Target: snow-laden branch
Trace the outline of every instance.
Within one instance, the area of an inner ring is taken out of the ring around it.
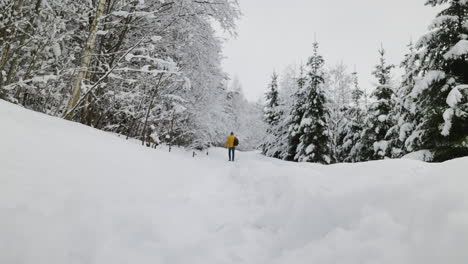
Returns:
[[[54,80],[58,79],[59,76],[55,75],[46,75],[42,76],[37,76],[30,79],[25,80],[21,80],[17,82],[13,83],[3,87],[3,89],[8,90],[14,89],[17,85],[27,84],[33,82],[31,83],[36,83],[40,82],[42,83],[46,83],[50,80]]]
[[[462,101],[463,97],[461,90],[468,89],[468,85],[461,85],[454,87],[449,94],[447,98],[446,103],[452,108],[454,108]]]
[[[434,70],[432,71],[427,72],[425,76],[417,81],[415,86],[412,91],[410,95],[413,98],[417,98],[422,92],[430,87],[430,85],[445,78],[446,78],[446,76],[445,72],[441,71]]]
[[[86,93],[82,96],[81,97],[73,107],[63,115],[63,118],[67,119],[71,117],[71,115],[77,108],[77,107],[81,105],[86,97],[103,81],[116,69],[119,64],[119,62],[125,58],[125,56],[126,56],[143,42],[144,38],[142,38],[133,46],[127,50],[107,72],[95,83],[88,89]]]
[[[457,59],[462,56],[468,54],[468,40],[461,40],[456,44],[445,54],[444,53],[444,57],[446,60],[451,59]]]

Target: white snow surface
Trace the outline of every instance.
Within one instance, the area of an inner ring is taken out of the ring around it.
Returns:
[[[0,100],[0,118],[2,122],[0,133],[0,263],[43,264],[103,264],[150,264],[167,263],[174,264],[273,263],[296,264],[305,263],[328,264],[342,263],[353,264],[371,263],[388,264],[466,264],[468,260],[468,176],[468,159],[460,159],[440,164],[430,164],[409,160],[390,160],[348,165],[327,166],[290,163],[263,157],[256,153],[236,153],[237,163],[228,163],[225,149],[210,149],[210,156],[198,155],[192,159],[191,153],[179,150],[168,153],[166,149],[150,149],[94,129],[23,109]]]

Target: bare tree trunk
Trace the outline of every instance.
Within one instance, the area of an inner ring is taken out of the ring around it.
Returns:
[[[118,65],[119,62],[128,54],[134,49],[141,44],[144,39],[142,39],[139,41],[133,46],[124,53],[118,60],[111,69],[110,69],[96,82],[86,91],[86,93],[77,100],[76,104],[68,110],[63,114],[63,118],[67,119],[69,120],[73,118],[74,114],[73,114],[76,109],[83,103],[87,96],[91,94],[98,86],[101,82],[105,80],[115,69]]]
[[[82,52],[80,68],[77,76],[73,84],[71,92],[71,96],[67,108],[67,112],[71,112],[71,111],[76,105],[79,102],[81,95],[82,84],[86,76],[91,63],[92,55],[95,49],[95,46],[99,21],[103,14],[106,6],[107,0],[99,0],[95,16],[90,26],[88,38],[87,39]],[[71,120],[72,114],[65,116],[65,119]]]

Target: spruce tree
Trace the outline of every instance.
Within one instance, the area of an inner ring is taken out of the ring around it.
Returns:
[[[418,61],[420,66],[418,72],[420,76],[410,94],[415,101],[415,111],[421,115],[417,126],[411,137],[410,144],[414,145],[416,150],[428,149],[435,154],[434,161],[441,161],[461,156],[468,155],[468,57],[468,30],[466,26],[468,22],[468,2],[463,0],[428,0],[425,5],[438,6],[447,6],[438,15],[430,27],[431,32],[422,37],[416,47],[421,52]]]
[[[290,118],[288,126],[288,151],[284,154],[283,159],[291,161],[295,161],[296,151],[300,141],[299,125],[300,125],[303,114],[304,116],[305,94],[306,90],[305,89],[307,78],[305,74],[305,68],[302,64],[299,69],[299,75],[297,79],[297,89],[293,96],[293,105],[289,116]]]
[[[416,77],[416,63],[417,54],[414,48],[412,41],[408,44],[408,52],[401,64],[401,68],[404,69],[404,73],[402,77],[402,81],[396,92],[396,99],[395,106],[389,115],[394,125],[387,133],[387,137],[389,142],[389,146],[392,150],[391,154],[392,158],[399,158],[411,151],[412,151],[412,146],[406,143],[409,137],[414,129],[418,114],[413,108],[414,102],[413,98],[409,95],[415,84],[414,78]]]
[[[262,153],[265,155],[278,158],[282,154],[278,148],[279,126],[282,114],[282,110],[280,108],[280,104],[278,84],[278,75],[274,72],[266,94],[266,100],[264,110],[264,120],[267,126],[267,133],[265,141],[262,145]]]
[[[275,71],[272,76],[272,79],[270,84],[269,85],[269,89],[266,94],[266,103],[264,111],[265,111],[265,122],[272,127],[278,124],[278,123],[280,116],[279,105],[280,107],[279,99],[278,80],[278,76]]]
[[[382,159],[386,157],[390,157],[390,151],[386,137],[388,130],[393,126],[392,121],[389,115],[394,106],[394,92],[391,86],[391,75],[390,77],[391,69],[395,66],[387,64],[385,57],[385,51],[382,47],[379,51],[380,57],[380,63],[377,65],[373,74],[378,79],[378,85],[372,93],[371,97],[373,100],[369,107],[365,123],[364,131],[362,133],[359,148],[360,146],[360,159],[367,160]]]
[[[304,162],[310,162],[328,164],[331,162],[330,137],[327,126],[329,115],[329,111],[327,108],[327,99],[323,88],[324,80],[323,65],[324,67],[324,59],[318,52],[319,45],[316,41],[313,45],[314,49],[314,53],[309,59],[307,65],[307,76],[299,78],[299,90],[296,96],[297,101],[294,107],[291,130],[291,139],[290,143],[291,151],[290,156],[293,156],[293,161]]]

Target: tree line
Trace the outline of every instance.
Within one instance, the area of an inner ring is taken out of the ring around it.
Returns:
[[[348,74],[344,65],[340,64],[328,71],[324,67],[325,62],[319,51],[319,43],[314,43],[312,56],[297,69],[289,69],[281,78],[274,72],[268,88],[264,110],[264,120],[267,125],[267,135],[261,146],[262,152],[268,156],[292,161],[328,164],[342,162],[357,162],[390,158],[399,158],[409,154],[427,161],[443,161],[468,155],[468,2],[459,0],[428,0],[426,5],[443,6],[442,10],[430,25],[430,31],[419,39],[416,43],[410,43],[408,50],[401,64],[404,74],[399,81],[393,80],[391,72],[394,67],[386,61],[384,48],[379,49],[379,61],[373,72],[377,83],[370,95],[360,87],[357,73]]]
[[[23,106],[27,108],[140,140],[145,146],[163,143],[200,149],[223,144],[225,135],[235,127],[245,126],[254,119],[261,119],[261,109],[245,100],[241,92],[232,89],[227,85],[229,78],[221,68],[222,52],[222,43],[215,28],[220,28],[231,35],[236,35],[236,22],[241,15],[237,0],[25,0],[0,0],[0,98]],[[232,123],[232,112],[248,109],[252,116]],[[253,138],[244,142],[253,145],[259,143]]]

